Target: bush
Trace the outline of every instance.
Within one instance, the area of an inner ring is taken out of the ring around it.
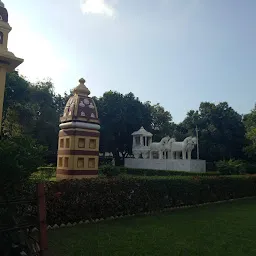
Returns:
[[[40,174],[41,178],[45,179],[49,179],[54,176],[56,175],[56,167],[51,166],[47,166],[45,167],[38,167],[37,169]]]
[[[112,164],[113,157],[99,157],[99,166],[110,165]]]
[[[216,172],[196,173],[192,172],[178,171],[158,170],[150,169],[139,169],[127,168],[126,171],[126,173],[130,175],[141,176],[217,176],[221,175],[220,173]]]
[[[119,166],[118,168],[120,169],[120,173],[125,174],[127,174],[127,170],[129,169],[123,166]]]
[[[251,174],[256,174],[256,164],[254,164],[248,163],[246,166],[246,173]]]
[[[100,169],[100,170],[105,176],[109,177],[118,176],[120,173],[120,169],[118,167],[111,165],[104,165],[106,166],[102,166]]]
[[[143,169],[137,169],[127,168],[127,169],[126,173],[130,175],[144,176],[145,174],[145,170]]]
[[[88,219],[103,218],[120,215],[135,214],[151,211],[155,211],[169,207],[173,207],[185,205],[194,205],[207,202],[211,202],[256,195],[256,176],[241,175],[239,176],[186,177],[176,177],[174,176],[166,178],[158,177],[139,177],[135,178],[119,177],[111,179],[102,178],[78,180],[65,180],[58,182],[48,182],[46,188],[47,212],[48,224],[52,225],[71,222],[77,222]]]
[[[32,236],[35,240],[28,240],[27,238],[31,232],[32,227],[37,227],[38,225],[36,193],[36,188],[35,184],[28,181],[24,183],[16,184],[8,195],[5,194],[4,196],[0,194],[0,225],[1,229],[0,234],[0,255],[22,255],[22,251],[27,253],[24,255],[38,255],[31,251],[34,244],[36,238],[36,233],[33,233]],[[24,226],[28,226],[25,229]],[[29,244],[30,248],[27,247]]]
[[[231,159],[227,161],[225,160],[224,160],[216,162],[216,166],[218,171],[223,175],[241,174],[246,173],[246,163],[240,160],[233,160]]]
[[[207,173],[208,171],[211,172],[216,172],[216,164],[213,162],[206,162],[206,167]]]
[[[0,178],[0,195],[6,195],[7,192],[6,189],[11,190],[15,185],[19,185],[19,183],[23,182],[29,178],[33,172],[36,172],[38,167],[44,163],[44,157],[46,150],[44,146],[38,145],[36,141],[31,138],[27,136],[18,136],[10,138],[4,137],[0,139],[0,161],[1,165]]]

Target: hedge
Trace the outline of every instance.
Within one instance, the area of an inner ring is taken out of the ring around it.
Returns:
[[[106,165],[112,165],[112,163],[113,157],[99,157],[99,166]]]
[[[204,203],[256,195],[256,176],[221,176],[203,177],[199,176],[191,177],[178,177],[172,176],[164,178],[159,177],[117,178],[108,179],[104,178],[50,182],[46,183],[47,219],[49,225],[78,222],[82,220],[87,220],[121,215],[134,214],[151,211],[155,211],[170,207],[186,205],[194,205]]]
[[[48,179],[52,177],[56,174],[56,167],[50,166],[46,166],[48,167],[38,167],[37,169],[40,175],[40,178],[43,179]]]
[[[123,168],[127,174],[131,175],[144,176],[218,176],[222,175],[218,172],[212,172],[198,173],[194,172],[176,171],[161,170],[147,169],[143,169],[127,168]]]

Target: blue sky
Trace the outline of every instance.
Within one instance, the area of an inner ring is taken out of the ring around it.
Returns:
[[[43,0],[39,1],[23,0],[5,0],[4,2],[9,12],[9,23],[13,28],[9,38],[9,49],[26,61],[19,67],[20,72],[32,81],[49,77],[53,80],[57,92],[62,93],[76,86],[80,77],[84,77],[87,81],[87,85],[93,95],[100,96],[107,90],[116,90],[122,93],[127,93],[131,91],[143,101],[149,101],[163,105],[172,115],[175,122],[181,122],[189,110],[198,109],[200,102],[205,101],[215,102],[226,101],[239,113],[247,113],[255,106],[256,98],[256,0],[107,0]]]

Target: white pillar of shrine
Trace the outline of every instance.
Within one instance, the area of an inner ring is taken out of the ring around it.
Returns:
[[[140,146],[143,146],[143,136],[141,134],[140,139]]]
[[[136,145],[136,140],[134,135],[133,138],[133,147],[132,145],[133,149]]]

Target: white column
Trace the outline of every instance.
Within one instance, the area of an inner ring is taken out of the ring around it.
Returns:
[[[133,146],[132,147],[134,148],[136,144],[135,136],[133,136]]]
[[[140,136],[140,145],[143,146],[143,136]]]

